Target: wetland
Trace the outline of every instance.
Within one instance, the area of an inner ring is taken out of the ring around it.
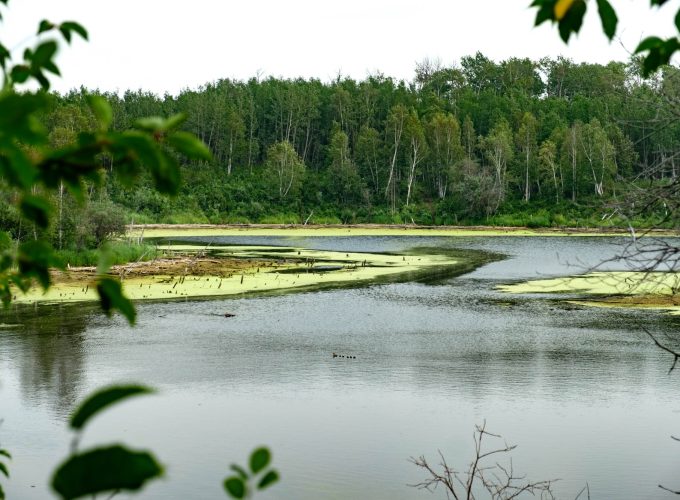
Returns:
[[[516,469],[534,479],[560,479],[555,488],[559,498],[573,498],[587,482],[594,498],[666,498],[656,485],[673,483],[678,449],[668,435],[677,434],[677,374],[667,374],[672,359],[653,345],[641,327],[673,337],[679,319],[655,310],[590,307],[574,302],[584,298],[582,285],[551,290],[523,289],[509,293],[501,287],[581,275],[619,250],[624,237],[402,234],[321,235],[307,232],[265,233],[242,231],[235,234],[167,235],[157,243],[184,256],[156,264],[167,269],[130,272],[131,290],[140,288],[135,279],[170,279],[161,286],[171,287],[197,259],[226,260],[231,267],[217,269],[208,262],[198,271],[186,272],[185,283],[200,274],[204,289],[195,297],[158,296],[137,302],[138,326],[130,328],[121,317],[104,318],[95,302],[46,301],[18,304],[3,312],[0,340],[0,394],[2,398],[3,443],[14,452],[13,477],[7,484],[9,498],[45,498],[50,470],[67,452],[70,440],[65,423],[73,405],[94,388],[117,381],[142,381],[157,388],[159,394],[126,403],[95,420],[84,437],[85,445],[121,440],[154,450],[167,468],[167,478],[146,488],[141,498],[217,498],[230,463],[240,461],[258,444],[270,445],[283,480],[262,498],[431,498],[408,486],[424,478],[407,458],[423,454],[434,461],[440,449],[450,463],[463,468],[471,458],[473,426],[486,420],[488,429],[519,445],[513,456]],[[311,276],[299,289],[265,287],[223,296],[207,293],[234,278],[293,280],[298,274]],[[621,272],[614,261],[600,272]]]

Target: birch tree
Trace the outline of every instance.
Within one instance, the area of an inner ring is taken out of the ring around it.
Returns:
[[[533,169],[534,157],[536,148],[537,122],[536,118],[530,112],[525,112],[522,117],[516,137],[516,141],[519,147],[519,150],[522,156],[524,166],[523,181],[524,201],[529,202],[531,195],[531,173]]]
[[[452,115],[438,112],[426,123],[427,140],[430,152],[430,162],[432,173],[432,180],[438,199],[445,199],[454,167],[464,156],[463,147],[461,143],[461,132],[458,120]]]
[[[487,161],[491,164],[495,174],[495,186],[500,195],[499,200],[503,199],[505,191],[507,169],[508,163],[513,159],[513,150],[512,133],[507,120],[501,119],[494,127],[489,134],[484,140],[484,150]]]
[[[557,146],[552,140],[546,140],[541,145],[538,151],[539,174],[547,178],[552,182],[555,198],[555,203],[559,205],[560,196],[563,192],[563,184],[562,171],[557,160]]]
[[[268,148],[266,164],[267,174],[274,186],[277,192],[278,198],[282,200],[288,197],[296,197],[299,192],[306,167],[294,149],[291,143],[284,141],[273,144]]]
[[[388,118],[387,125],[387,134],[391,142],[391,159],[389,167],[387,184],[386,182],[385,195],[390,203],[392,211],[394,211],[398,194],[396,174],[397,174],[397,162],[402,141],[402,137],[406,120],[409,114],[409,112],[405,106],[399,104],[391,108]]]
[[[409,167],[407,184],[406,205],[407,207],[409,204],[417,173],[417,168],[422,161],[426,154],[427,146],[423,127],[415,111],[416,110],[412,110],[407,117],[405,127],[409,143],[408,156],[408,163]]]

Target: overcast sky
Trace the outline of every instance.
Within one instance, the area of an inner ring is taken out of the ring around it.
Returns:
[[[574,60],[605,63],[611,60],[625,60],[641,38],[653,34],[674,35],[673,16],[678,7],[677,0],[669,2],[661,9],[650,10],[647,0],[611,0],[619,14],[618,41],[609,43],[602,33],[593,0],[582,33],[567,47],[560,41],[555,28],[548,25],[533,29],[534,10],[528,8],[530,0],[197,0],[188,1],[166,0],[11,0],[5,14],[0,39],[19,56],[29,36],[43,17],[53,21],[76,20],[90,31],[90,43],[78,42],[62,48],[58,60],[64,78],[53,79],[53,88],[60,92],[79,87],[112,91],[140,88],[160,94],[173,93],[222,78],[249,79],[252,75],[314,78],[328,81],[341,74],[360,80],[375,72],[411,81],[416,62],[427,58],[440,60],[448,65],[478,51],[495,60],[518,57],[566,56]]]

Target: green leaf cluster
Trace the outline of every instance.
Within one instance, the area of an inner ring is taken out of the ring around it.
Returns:
[[[9,478],[10,476],[8,467],[6,462],[12,458],[10,453],[6,449],[0,448],[0,474],[5,476],[5,478]],[[1,483],[0,485],[0,500],[5,500],[5,495],[4,490]]]
[[[566,44],[569,40],[571,35],[576,34],[580,31],[587,8],[587,2],[583,0],[534,0],[530,6],[537,9],[535,24],[539,25],[547,21],[557,24],[560,36]],[[654,36],[650,36],[641,41],[635,50],[635,54],[644,54],[642,68],[644,76],[648,76],[663,66],[669,64],[674,53],[680,50],[680,39],[676,37],[665,39]],[[610,41],[615,36],[618,23],[618,17],[615,10],[608,0],[596,0],[598,11],[604,33]],[[665,4],[668,0],[650,0],[650,7],[659,7]],[[680,32],[680,9],[677,10],[674,20],[676,26]]]
[[[130,130],[110,131],[114,116],[110,103],[103,96],[87,95],[87,101],[97,129],[76,134],[74,139],[56,147],[50,143],[50,136],[43,120],[51,107],[51,97],[45,93],[51,87],[47,74],[60,75],[59,69],[55,61],[59,46],[57,40],[43,38],[53,33],[70,43],[75,35],[87,41],[88,33],[80,24],[70,21],[59,23],[44,20],[39,23],[37,44],[24,50],[21,61],[13,65],[13,54],[0,43],[0,67],[4,74],[4,83],[0,95],[0,176],[11,190],[17,193],[16,206],[25,222],[36,229],[34,241],[22,243],[17,249],[5,248],[0,258],[0,299],[6,304],[10,303],[16,290],[25,291],[35,279],[44,289],[50,286],[49,268],[57,265],[49,242],[39,237],[53,223],[54,209],[50,201],[50,194],[66,188],[76,201],[83,203],[88,188],[102,185],[104,165],[115,165],[113,172],[123,185],[132,186],[141,175],[150,174],[157,192],[169,195],[177,194],[180,183],[179,157],[207,161],[211,159],[211,152],[196,136],[178,129],[186,119],[186,115],[178,114],[166,119],[158,117],[140,118]],[[135,318],[134,306],[122,294],[120,283],[102,274],[97,283],[103,309],[108,313],[117,309],[132,323]],[[37,83],[42,91],[18,91],[17,86],[31,81]]]
[[[113,491],[135,491],[140,489],[150,481],[162,477],[163,469],[151,452],[134,450],[118,444],[105,447],[99,447],[81,452],[76,450],[61,464],[57,468],[52,479],[52,488],[62,499],[71,499]],[[133,396],[149,394],[154,391],[144,386],[133,385],[129,386],[115,386],[103,389],[95,393],[81,403],[70,418],[70,427],[78,433],[82,433],[86,425],[91,419],[102,411]]]
[[[252,452],[249,459],[249,472],[244,468],[236,464],[232,464],[231,468],[236,474],[228,477],[224,481],[224,489],[231,498],[241,499],[250,497],[255,490],[263,490],[277,482],[280,478],[279,473],[274,469],[268,467],[271,461],[271,454],[268,448],[260,447]]]

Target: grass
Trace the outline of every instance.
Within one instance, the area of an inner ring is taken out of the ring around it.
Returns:
[[[55,251],[56,257],[64,266],[79,267],[95,266],[99,263],[102,253],[106,252],[107,259],[110,265],[124,264],[130,262],[151,260],[156,257],[158,253],[155,246],[147,244],[135,244],[121,241],[109,243],[106,247],[101,250],[97,249],[79,250],[59,250]]]

